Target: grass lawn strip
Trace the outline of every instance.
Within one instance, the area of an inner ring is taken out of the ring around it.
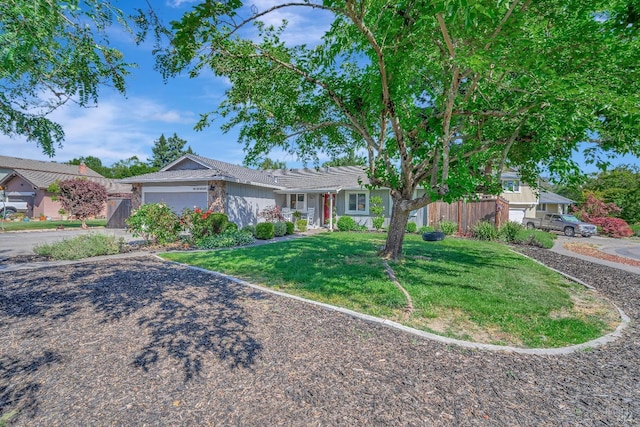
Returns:
[[[407,300],[407,304],[403,314],[403,320],[407,321],[413,312],[414,308],[412,300],[410,295],[402,286],[398,281],[396,277],[394,272],[386,261],[383,261],[383,265],[390,279],[393,283],[403,294]]]
[[[4,221],[4,231],[20,231],[39,230],[52,229],[54,230],[61,227],[66,228],[81,228],[82,221],[76,220],[64,220],[38,221],[33,220],[28,222],[20,221],[17,222],[13,221]],[[107,219],[99,219],[95,220],[87,220],[86,223],[89,228],[94,227],[105,227],[107,223]]]
[[[373,233],[329,233],[291,241],[234,250],[192,253],[166,253],[164,258],[220,272],[306,298],[394,321],[419,329],[455,338],[500,345],[509,345],[527,348],[552,348],[582,343],[601,336],[614,329],[619,317],[614,307],[594,293],[531,260],[514,253],[501,244],[460,239],[447,239],[441,242],[423,242],[419,236],[407,235],[405,239],[405,259],[389,263],[398,281],[411,297],[415,309],[407,321],[402,321],[407,300],[401,291],[390,281],[376,252],[384,242],[385,235]],[[594,310],[586,310],[576,301],[587,301]]]

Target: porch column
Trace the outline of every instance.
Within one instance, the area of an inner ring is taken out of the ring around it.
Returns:
[[[328,193],[329,198],[330,212],[329,214],[330,218],[329,224],[330,226],[330,232],[334,231],[333,230],[333,198],[331,193]]]

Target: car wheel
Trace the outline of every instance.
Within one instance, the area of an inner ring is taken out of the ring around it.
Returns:
[[[568,237],[572,237],[575,235],[575,231],[573,227],[565,227],[564,230],[564,235]]]
[[[535,225],[533,223],[529,222],[526,227],[527,229],[531,230],[535,228]]]

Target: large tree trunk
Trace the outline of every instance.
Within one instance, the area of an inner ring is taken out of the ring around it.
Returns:
[[[409,217],[410,210],[403,210],[400,203],[394,203],[392,214],[389,226],[388,234],[385,246],[380,252],[380,254],[383,258],[396,260],[402,256],[402,248],[404,236]]]

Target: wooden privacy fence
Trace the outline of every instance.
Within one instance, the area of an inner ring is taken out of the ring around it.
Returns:
[[[492,222],[497,228],[509,221],[509,202],[504,198],[497,196],[484,196],[477,200],[469,201],[458,200],[460,201],[452,203],[447,203],[439,201],[429,205],[428,210],[428,222],[430,226],[436,227],[441,221],[450,221],[458,224],[458,234],[469,234],[474,225],[481,221]]]
[[[125,220],[131,215],[131,194],[127,195],[121,195],[109,196],[107,203],[107,228],[126,228]]]

